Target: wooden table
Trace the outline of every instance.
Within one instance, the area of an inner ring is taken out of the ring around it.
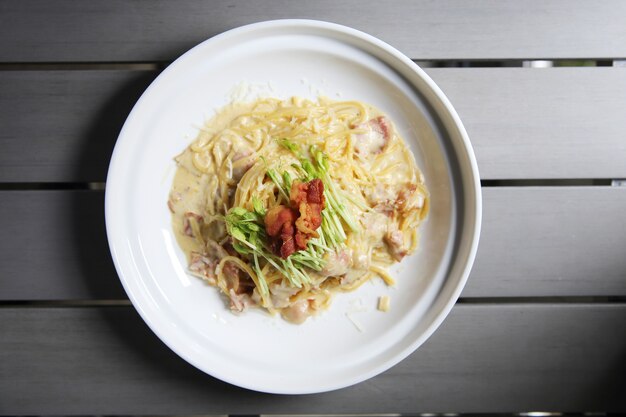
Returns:
[[[626,188],[618,180],[626,177],[626,70],[613,61],[626,58],[626,1],[402,1],[391,3],[371,1],[131,1],[3,1],[0,9],[0,414],[286,414],[563,411],[626,411]],[[319,19],[345,24],[382,38],[425,66],[456,107],[474,144],[483,183],[484,212],[482,237],[476,263],[462,297],[440,329],[414,354],[384,374],[352,387],[319,395],[281,396],[250,392],[221,382],[193,368],[166,347],[143,323],[123,292],[108,251],[103,216],[103,191],[109,158],[121,125],[140,94],[166,65],[190,47],[222,31],[251,22],[290,17]],[[542,69],[521,66],[528,60],[553,60],[558,67]]]

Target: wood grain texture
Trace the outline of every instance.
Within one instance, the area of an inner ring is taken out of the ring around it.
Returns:
[[[456,69],[429,69],[428,74],[441,86],[459,113],[468,131],[477,156],[482,179],[557,178],[626,178],[626,118],[622,116],[626,103],[626,68],[562,68],[558,69],[460,68]],[[104,181],[112,149],[126,117],[142,92],[157,74],[151,71],[10,71],[0,72],[0,117],[2,148],[0,155],[0,182],[75,182]]]
[[[499,187],[483,188],[484,208],[482,235],[474,267],[462,297],[582,296],[626,296],[626,258],[623,253],[626,242],[626,224],[623,220],[626,209],[626,189],[619,187]],[[125,295],[115,271],[109,254],[104,227],[103,193],[90,191],[1,191],[0,199],[0,300],[124,299]]]
[[[462,296],[587,296],[626,295],[626,223],[623,218],[626,211],[626,187],[498,187],[494,188],[483,188],[483,222],[478,254],[468,283]]]
[[[155,76],[153,72],[112,70],[108,71],[12,71],[0,72],[0,117],[2,149],[0,153],[0,182],[96,182],[105,180],[111,154],[119,131],[136,101]]]
[[[126,296],[113,266],[106,237],[104,217],[104,196],[102,192],[82,191],[1,191],[0,197],[0,300],[45,300],[124,299]]]
[[[0,328],[12,337],[0,337],[0,413],[8,415],[70,414],[129,415],[135,414],[182,415],[207,414],[322,413],[512,412],[535,410],[626,412],[626,339],[622,330],[626,317],[626,305],[458,305],[431,338],[411,356],[387,372],[356,386],[328,393],[302,396],[279,396],[246,391],[211,378],[182,360],[156,338],[131,307],[93,308],[0,308]]]
[[[616,0],[599,2],[556,0],[547,1],[535,0],[525,2],[484,0],[471,2],[461,0],[429,1],[397,1],[391,6],[383,2],[350,0],[339,2],[328,0],[309,2],[305,1],[269,0],[250,2],[244,0],[216,1],[110,1],[84,2],[73,0],[58,0],[45,2],[15,0],[0,2],[0,62],[119,61],[169,61],[201,41],[234,27],[264,20],[299,18],[325,20],[354,27],[381,38],[415,59],[594,58],[617,58],[626,56],[626,27],[622,24],[626,13],[626,3]]]
[[[599,68],[586,68],[523,69],[519,68],[434,69],[426,71],[449,97],[464,123],[477,156],[481,179],[557,178],[626,178],[626,118],[623,113],[626,108],[626,68]]]

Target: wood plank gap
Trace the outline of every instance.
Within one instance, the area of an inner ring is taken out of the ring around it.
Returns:
[[[582,414],[578,413],[546,412],[538,412],[528,411],[530,412],[492,413],[427,413],[402,413],[352,414],[261,414],[257,417],[557,417],[561,416],[566,417],[579,417],[606,416],[606,413],[586,413]],[[231,414],[227,417],[249,417],[257,415],[249,415]],[[211,416],[202,416],[209,417]]]
[[[595,303],[612,304],[621,304],[626,303],[626,296],[538,296],[514,296],[512,297],[462,297],[457,300],[457,304],[591,304]]]
[[[0,309],[5,308],[73,308],[96,307],[128,307],[133,305],[129,299],[120,299],[118,300],[38,300],[34,301],[28,300],[20,300],[0,301]]]
[[[495,60],[497,59],[489,60],[425,60],[413,59],[414,63],[423,68],[501,68],[522,67],[524,62],[521,60]]]
[[[487,180],[481,180],[481,187],[525,187],[530,186],[534,187],[575,186],[609,186],[613,185],[614,179],[491,179]]]
[[[422,60],[414,59],[413,62],[422,67],[427,68],[497,68],[532,67],[531,63],[538,61],[550,63],[547,67],[608,67],[613,66],[613,60],[605,59],[582,58],[572,59],[554,59],[546,58],[539,60],[532,58],[526,59],[495,59],[473,60]]]
[[[609,416],[614,415],[609,413],[595,412],[576,413],[556,412],[547,412],[527,411],[525,412],[495,413],[421,413],[414,414],[412,413],[407,414],[403,413],[351,414],[257,414],[234,414],[215,416],[211,415],[191,416],[187,417],[562,417],[596,417]]]
[[[162,70],[170,64],[170,62],[81,62],[46,62],[42,63],[32,62],[27,62],[5,63],[0,62],[0,71],[53,71],[57,70],[62,71],[75,70],[79,71],[98,70],[119,70],[142,71],[158,71]]]
[[[20,191],[43,190],[96,190],[100,191],[105,189],[105,182],[97,182],[75,183],[57,182],[45,183],[35,182],[31,183],[27,182],[13,182],[11,183],[0,183],[0,191]]]
[[[369,413],[363,414],[359,413],[357,414],[261,414],[257,417],[441,417],[448,416],[452,417],[455,416],[464,417],[466,414],[450,413],[422,413],[416,414],[394,413],[379,413],[373,414]],[[248,415],[231,414],[227,417],[239,417],[248,416]],[[509,416],[517,416],[517,414],[512,414]],[[495,416],[488,415],[488,417],[493,417]]]

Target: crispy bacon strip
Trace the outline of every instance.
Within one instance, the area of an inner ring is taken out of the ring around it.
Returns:
[[[319,179],[314,179],[306,183],[298,181],[294,181],[291,188],[290,198],[292,206],[297,207],[301,216],[296,221],[296,231],[295,238],[296,246],[299,250],[305,249],[308,242],[311,238],[320,237],[316,230],[322,224],[322,217],[321,213],[325,205],[325,199],[323,194],[324,188],[323,182]]]
[[[264,221],[267,234],[271,237],[275,238],[276,251],[282,258],[286,258],[296,251],[295,242],[295,223],[298,216],[297,212],[289,206],[279,205],[269,210],[266,214]]]
[[[274,239],[275,252],[283,258],[287,258],[296,251],[305,249],[308,242],[311,238],[320,236],[315,230],[322,224],[322,217],[321,213],[325,205],[325,199],[323,194],[324,186],[320,179],[314,179],[305,183],[298,181],[293,182],[290,194],[290,203],[292,207],[281,205],[274,207],[267,212],[264,222],[267,234]]]

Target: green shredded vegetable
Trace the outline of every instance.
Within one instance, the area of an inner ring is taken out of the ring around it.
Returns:
[[[326,205],[322,212],[322,224],[318,231],[319,237],[310,239],[306,249],[294,252],[286,260],[273,253],[270,247],[270,240],[265,230],[264,221],[266,210],[260,200],[253,196],[253,211],[249,211],[242,207],[233,207],[225,217],[227,231],[233,240],[233,248],[242,255],[252,257],[254,263],[252,267],[258,278],[261,293],[265,295],[269,292],[267,282],[260,266],[259,259],[264,259],[289,280],[292,285],[299,288],[311,281],[306,270],[321,271],[326,263],[324,255],[343,247],[347,237],[344,224],[353,231],[358,231],[358,225],[346,205],[347,199],[333,183],[328,172],[328,160],[321,150],[314,146],[309,149],[310,158],[305,157],[298,145],[286,139],[281,139],[279,144],[293,153],[299,159],[299,164],[292,164],[300,176],[299,180],[306,183],[318,177],[324,184],[324,193]],[[280,174],[274,169],[267,168],[266,173],[286,200],[290,200],[291,186],[294,180],[289,172],[285,171]]]
[[[260,207],[255,207],[254,211],[250,212],[241,207],[235,207],[229,211],[225,217],[225,221],[228,234],[233,238],[233,248],[242,255],[251,255],[254,261],[252,267],[258,278],[261,294],[268,295],[268,285],[259,263],[259,259],[263,258],[286,277],[293,286],[300,288],[302,284],[309,283],[310,279],[304,268],[308,268],[315,271],[321,271],[325,265],[325,261],[320,254],[321,250],[307,251],[299,251],[285,260],[274,254],[269,245],[269,240],[264,227],[264,219],[265,211]]]
[[[336,186],[330,177],[328,160],[326,156],[320,149],[315,146],[311,146],[309,150],[311,158],[304,157],[299,147],[294,143],[286,139],[280,139],[279,144],[293,153],[299,160],[300,164],[294,164],[291,166],[300,172],[302,181],[307,182],[315,178],[321,179],[324,184],[324,193],[327,204],[326,210],[330,211],[330,219],[334,223],[338,225],[340,221],[335,217],[339,216],[348,227],[354,232],[359,231],[359,226],[346,206],[346,202],[352,200],[345,197],[343,193]],[[342,241],[346,238],[342,228],[338,226],[336,232],[343,236]],[[279,185],[270,174],[270,177],[280,189],[281,185]]]

